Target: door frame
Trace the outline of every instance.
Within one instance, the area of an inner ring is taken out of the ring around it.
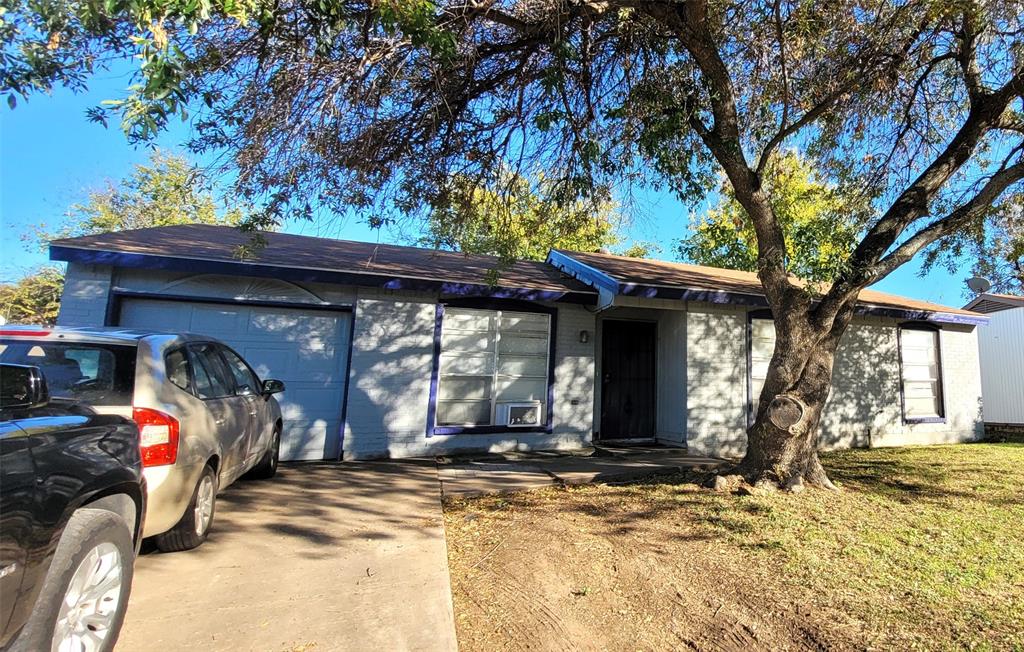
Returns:
[[[659,405],[658,398],[658,373],[659,369],[658,346],[660,335],[660,324],[659,319],[647,316],[610,315],[598,317],[595,341],[595,372],[594,395],[594,410],[595,418],[594,441],[602,443],[613,442],[629,442],[644,443],[656,441]],[[654,428],[649,437],[642,437],[626,439],[604,437],[601,431],[602,427],[603,416],[604,330],[605,321],[644,323],[654,325],[654,371],[652,380],[653,386],[653,400]]]

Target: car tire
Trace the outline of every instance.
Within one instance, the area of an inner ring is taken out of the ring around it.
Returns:
[[[177,524],[169,530],[154,537],[155,546],[162,552],[177,552],[196,548],[206,540],[213,523],[215,514],[217,488],[218,484],[216,473],[211,466],[207,465],[200,476],[184,514]]]
[[[58,649],[93,649],[103,652],[113,650],[125,617],[132,581],[135,552],[130,529],[121,517],[106,510],[85,508],[75,512],[62,533],[31,617],[9,649],[16,652]]]
[[[275,476],[278,468],[281,430],[280,427],[276,426],[273,433],[270,445],[258,463],[247,473],[247,478],[254,479],[269,479]]]

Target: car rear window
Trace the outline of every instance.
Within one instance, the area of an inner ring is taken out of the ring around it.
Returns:
[[[129,346],[74,342],[3,339],[0,343],[0,362],[38,366],[43,373],[52,396],[80,401],[94,405],[131,405],[134,386],[136,347]]]

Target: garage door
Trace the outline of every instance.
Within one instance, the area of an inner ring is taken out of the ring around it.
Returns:
[[[120,312],[120,325],[165,331],[184,331],[211,336],[226,342],[248,361],[262,379],[275,378],[285,381],[286,391],[276,396],[281,406],[284,425],[282,436],[281,460],[337,459],[339,451],[340,419],[347,375],[346,365],[350,334],[350,314],[342,312],[304,309],[129,298],[124,298]]]

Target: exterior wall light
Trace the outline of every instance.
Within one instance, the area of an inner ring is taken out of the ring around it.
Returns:
[[[589,342],[590,336],[589,332],[586,330],[581,330],[579,333],[579,339],[580,343],[585,344]]]

